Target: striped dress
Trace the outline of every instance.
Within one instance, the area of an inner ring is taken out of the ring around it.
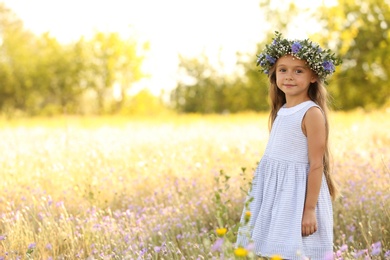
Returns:
[[[309,258],[313,260],[322,260],[333,251],[333,219],[332,204],[325,176],[323,175],[316,211],[318,230],[312,235],[302,238],[301,227],[309,166],[307,137],[302,133],[301,124],[304,116],[308,109],[314,106],[319,107],[312,101],[306,101],[290,108],[282,107],[279,111],[273,125],[265,152],[255,172],[251,189],[246,200],[253,199],[244,207],[237,239],[236,246],[247,247],[250,243],[254,249],[255,255],[264,256],[280,255],[283,259],[298,260]],[[249,221],[245,226],[245,214],[249,210],[251,214]]]

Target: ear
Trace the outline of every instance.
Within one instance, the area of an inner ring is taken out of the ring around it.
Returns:
[[[318,79],[316,75],[312,75],[310,82],[313,83],[317,82]]]

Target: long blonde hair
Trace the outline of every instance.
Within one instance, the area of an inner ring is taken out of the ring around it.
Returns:
[[[329,106],[328,108],[329,97],[326,88],[321,80],[317,80],[316,82],[310,84],[308,91],[308,95],[310,99],[318,105],[322,110],[325,118],[326,126],[326,136],[325,151],[323,161],[323,169],[326,179],[328,186],[329,191],[332,198],[334,200],[336,199],[338,192],[336,185],[331,175],[330,168],[330,154],[328,142],[329,134],[329,124],[328,120]],[[276,80],[276,70],[274,65],[270,70],[268,75],[269,75],[270,86],[269,89],[269,96],[271,104],[271,110],[269,118],[269,129],[271,130],[273,122],[275,121],[277,114],[279,110],[286,102],[286,98],[284,93],[277,87]]]

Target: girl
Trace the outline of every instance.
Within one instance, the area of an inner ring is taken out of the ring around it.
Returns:
[[[273,42],[264,49],[263,53],[258,56],[257,65],[261,65],[261,70],[269,75],[270,85],[271,112],[269,117],[270,137],[264,155],[257,167],[252,183],[252,187],[247,198],[242,216],[236,244],[237,247],[246,247],[249,243],[253,243],[255,254],[261,256],[279,255],[284,259],[303,259],[322,260],[329,254],[333,253],[333,215],[331,198],[335,198],[336,190],[329,171],[328,142],[327,96],[323,83],[326,77],[334,72],[335,66],[340,64],[341,60],[337,58],[328,50],[323,50],[316,44],[307,39],[292,41],[283,39],[281,34],[276,32]]]

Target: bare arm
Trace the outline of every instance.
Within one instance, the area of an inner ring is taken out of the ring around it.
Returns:
[[[323,157],[325,152],[326,138],[326,129],[324,117],[321,110],[316,107],[312,107],[307,112],[303,121],[303,131],[307,137],[308,143],[309,171],[307,185],[306,196],[302,221],[302,235],[307,236],[312,234],[317,231],[317,221],[315,212],[315,208],[317,203],[321,185],[323,170]]]

